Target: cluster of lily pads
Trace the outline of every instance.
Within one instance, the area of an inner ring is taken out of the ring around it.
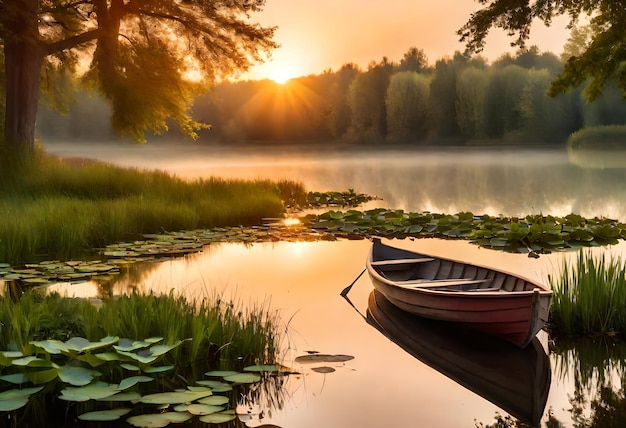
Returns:
[[[30,400],[51,400],[50,391],[59,399],[69,403],[80,403],[85,411],[77,412],[78,419],[86,421],[114,421],[133,412],[126,420],[130,425],[141,427],[165,426],[170,423],[186,421],[196,416],[204,423],[221,423],[236,419],[237,413],[232,398],[222,394],[227,393],[240,385],[258,383],[266,376],[279,374],[277,365],[258,365],[246,367],[242,372],[230,371],[210,371],[205,373],[206,379],[197,380],[185,388],[163,392],[169,383],[165,381],[165,373],[175,371],[175,367],[171,365],[162,366],[157,364],[161,357],[182,343],[162,344],[162,338],[151,338],[144,340],[134,340],[106,337],[94,343],[79,337],[74,337],[66,341],[53,340],[31,341],[23,350],[11,349],[0,352],[0,364],[3,374],[0,379],[4,385],[9,384],[14,385],[0,392],[0,412],[13,412],[26,406]],[[109,382],[117,376],[117,383]],[[105,374],[109,375],[109,381],[105,380]]]
[[[377,198],[361,193],[356,193],[354,189],[348,189],[348,191],[310,192],[307,195],[307,208],[317,208],[334,206],[345,207],[355,207]]]
[[[341,238],[362,239],[375,236],[390,238],[421,238],[434,237],[448,239],[464,239],[483,247],[510,252],[527,253],[531,257],[557,250],[591,246],[615,244],[626,237],[626,224],[607,218],[597,218],[588,219],[574,213],[563,217],[537,214],[520,217],[477,215],[470,212],[462,212],[454,214],[420,213],[380,208],[362,211],[352,209],[345,211],[330,210],[321,214],[310,214],[295,218],[294,222],[274,221],[258,226],[225,227],[144,235],[142,240],[112,244],[98,251],[104,261],[72,262],[49,261],[17,267],[0,263],[0,279],[23,282],[28,285],[39,285],[52,282],[88,280],[92,277],[119,273],[119,266],[123,264],[169,257],[175,257],[202,251],[205,245],[222,242],[254,243],[259,242],[336,240]],[[348,202],[354,197],[354,202],[372,197],[355,193],[351,188],[349,192],[328,192],[321,194],[320,199],[325,201]],[[336,199],[329,199],[335,193],[339,194]]]
[[[455,214],[415,213],[378,208],[365,211],[351,210],[345,211],[331,211],[318,215],[309,215],[301,220],[303,224],[317,231],[332,234],[336,237],[355,239],[372,236],[378,236],[391,238],[422,237],[434,237],[452,239],[465,239],[484,247],[514,252],[527,252],[531,256],[556,250],[587,246],[617,244],[620,239],[626,238],[626,225],[615,220],[604,218],[587,219],[574,213],[563,217],[536,215],[531,215],[521,218],[485,215],[479,216],[469,212],[462,212]]]

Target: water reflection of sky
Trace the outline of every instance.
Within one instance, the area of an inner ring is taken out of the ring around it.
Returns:
[[[140,289],[167,292],[172,289],[194,299],[215,291],[245,303],[254,302],[268,304],[280,313],[286,329],[282,339],[284,364],[303,371],[304,376],[289,379],[284,410],[273,410],[271,422],[283,427],[401,426],[411,422],[421,426],[472,426],[474,420],[491,423],[498,407],[466,389],[412,357],[364,321],[359,314],[340,297],[339,292],[354,280],[363,269],[370,242],[366,241],[343,241],[334,242],[283,242],[248,245],[238,244],[213,244],[205,252],[185,258],[150,264],[141,277],[130,280],[120,277],[115,289],[117,293],[126,291],[130,285]],[[543,281],[548,273],[559,266],[564,255],[557,254],[536,259],[479,248],[466,242],[424,239],[395,241],[396,245],[447,257],[458,258],[475,263],[495,266]],[[328,364],[337,371],[326,375],[313,372],[307,366],[294,363],[295,357],[309,351],[353,355],[355,359],[344,363]],[[567,396],[573,392],[572,380],[554,375],[546,410],[551,407],[560,420],[569,421]],[[361,314],[365,314],[372,285],[364,274],[353,286],[350,297]],[[63,292],[86,291],[85,287],[63,286],[57,289]],[[546,335],[541,333],[543,344],[547,343]]]
[[[131,287],[168,292],[171,288],[192,298],[216,291],[245,302],[267,304],[281,313],[286,332],[283,338],[284,363],[304,372],[303,376],[289,379],[284,409],[272,411],[271,422],[282,427],[423,426],[473,426],[475,422],[491,423],[499,408],[407,354],[362,319],[338,294],[363,271],[369,241],[341,241],[308,243],[222,244],[209,246],[203,253],[180,259],[138,266],[131,276],[121,275],[114,288],[119,293]],[[389,207],[417,211],[449,212],[466,211],[494,214],[566,214],[573,211],[587,217],[604,216],[626,219],[625,170],[586,169],[569,163],[566,153],[557,151],[538,152],[494,151],[480,154],[448,151],[408,153],[356,154],[351,152],[321,153],[251,153],[239,148],[225,153],[201,147],[161,153],[149,146],[131,146],[100,152],[96,157],[124,165],[165,169],[186,177],[287,178],[302,181],[311,190],[344,190],[348,188],[382,197]],[[555,254],[535,259],[483,249],[463,241],[423,240],[394,241],[399,246],[512,271],[545,282],[547,274],[560,267],[562,259],[571,255]],[[338,371],[324,375],[293,363],[295,357],[308,351],[354,355],[356,359],[332,366]],[[566,426],[570,421],[568,396],[574,392],[573,379],[554,374],[547,405]],[[349,296],[363,315],[372,286],[364,275],[354,286]],[[71,295],[97,295],[101,290],[94,284],[56,287]],[[58,146],[53,150],[64,155],[86,156],[95,153],[75,147]],[[622,254],[623,244],[612,251]],[[548,336],[540,334],[545,346]],[[601,254],[605,247],[593,250]]]

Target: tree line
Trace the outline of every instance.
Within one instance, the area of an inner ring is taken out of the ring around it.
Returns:
[[[346,64],[336,71],[328,70],[320,74],[293,79],[282,85],[269,80],[224,82],[216,86],[209,92],[196,98],[192,110],[193,120],[212,125],[210,130],[200,132],[200,141],[282,143],[332,142],[339,141],[366,144],[418,144],[480,142],[506,142],[562,144],[572,132],[588,126],[626,123],[626,103],[613,79],[608,80],[601,95],[590,104],[584,100],[582,85],[553,97],[547,95],[551,82],[563,70],[564,60],[551,53],[541,52],[535,47],[519,49],[515,54],[506,54],[490,64],[479,56],[470,57],[457,52],[430,65],[422,49],[411,47],[397,63],[385,58],[362,69],[353,64]],[[105,101],[80,93],[67,118],[61,119],[49,110],[40,111],[38,130],[45,138],[77,139],[113,138]]]

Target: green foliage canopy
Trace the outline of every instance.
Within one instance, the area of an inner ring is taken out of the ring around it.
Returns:
[[[626,68],[624,64],[626,57],[626,40],[623,35],[626,30],[626,11],[623,2],[608,0],[593,1],[583,0],[576,1],[566,0],[478,0],[484,7],[471,15],[468,21],[457,33],[469,51],[480,52],[484,48],[486,36],[492,27],[500,28],[515,38],[511,45],[523,47],[530,34],[532,22],[538,19],[549,26],[554,16],[570,16],[570,26],[574,28],[580,17],[589,16],[591,25],[595,30],[588,43],[568,58],[562,72],[551,84],[549,95],[554,95],[576,87],[590,79],[585,88],[584,95],[588,101],[594,100],[601,94],[606,80],[612,77],[616,78],[622,93],[626,95]]]
[[[41,73],[41,91],[53,93],[55,79],[51,75],[75,73],[88,68],[83,80],[102,94],[112,106],[114,128],[120,133],[141,141],[148,130],[159,133],[167,129],[167,119],[173,119],[187,135],[193,136],[201,126],[188,115],[194,93],[201,89],[200,81],[211,83],[229,74],[247,69],[252,63],[262,60],[277,44],[272,40],[275,29],[263,27],[250,21],[251,14],[262,9],[266,0],[218,0],[214,1],[192,0],[87,0],[83,1],[55,0],[0,0],[0,49],[27,41],[33,49],[25,55],[38,55],[43,58]],[[7,56],[4,48],[4,58],[8,70],[15,60]],[[2,78],[2,86],[6,86],[6,80]]]

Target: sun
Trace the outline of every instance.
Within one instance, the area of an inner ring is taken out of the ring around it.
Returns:
[[[293,70],[285,69],[280,67],[276,67],[276,69],[271,71],[268,75],[269,79],[281,85],[286,83],[292,78],[296,77]]]

